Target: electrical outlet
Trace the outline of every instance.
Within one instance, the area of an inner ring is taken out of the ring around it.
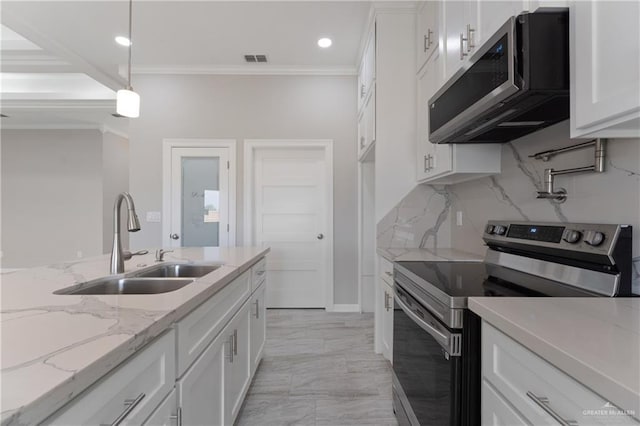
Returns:
[[[463,226],[463,212],[461,211],[457,211],[456,214],[456,225],[459,226]]]
[[[157,211],[150,211],[146,212],[146,222],[149,223],[160,223],[161,221],[161,213]]]

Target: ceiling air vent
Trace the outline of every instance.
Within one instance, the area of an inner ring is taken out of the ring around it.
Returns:
[[[264,63],[268,62],[266,55],[244,55],[244,58],[247,63]]]

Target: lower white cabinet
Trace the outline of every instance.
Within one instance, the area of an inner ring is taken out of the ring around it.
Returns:
[[[66,425],[109,424],[128,425],[140,424],[147,419],[174,387],[176,366],[175,359],[175,333],[171,329],[117,368],[43,423],[48,424]]]
[[[231,343],[231,347],[228,351],[228,361],[225,365],[224,378],[225,424],[232,425],[240,409],[251,380],[250,355],[250,312],[249,303],[245,303],[240,310],[222,333],[222,337]]]
[[[228,333],[223,332],[204,351],[176,384],[179,396],[179,405],[181,413],[181,424],[194,426],[207,424],[218,426],[225,424],[224,393],[224,372],[227,356],[233,349],[232,341],[225,339]]]
[[[381,339],[383,356],[387,359],[392,362],[393,348],[393,309],[394,304],[393,297],[393,289],[385,280],[379,279],[379,285],[381,294],[382,310],[382,319],[381,323],[382,327]]]
[[[145,426],[180,426],[181,422],[181,413],[179,410],[177,403],[177,391],[174,389],[156,409],[151,415],[143,424]]]
[[[482,330],[482,425],[515,424],[553,425],[557,424],[604,425],[618,424],[629,425],[639,425],[638,421],[629,416],[615,414],[611,415],[593,415],[597,411],[606,411],[610,408],[618,411],[611,403],[590,389],[487,323],[483,321]]]
[[[250,366],[252,376],[254,374],[261,360],[266,338],[266,316],[265,295],[266,285],[264,281],[253,294],[250,300],[251,317],[250,320],[250,336],[251,340],[250,345],[250,357],[251,361]]]

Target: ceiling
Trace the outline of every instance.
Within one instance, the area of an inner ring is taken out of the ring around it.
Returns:
[[[361,38],[365,32],[371,1],[169,1],[135,0],[133,4],[133,85],[136,73],[287,74],[352,75],[356,72]],[[2,113],[10,116],[1,120],[3,128],[26,128],[40,126],[44,128],[99,126],[105,124],[125,132],[127,120],[113,119],[115,90],[125,86],[127,49],[115,43],[114,36],[127,35],[128,15],[128,2],[122,0],[100,1],[21,1],[2,0],[0,62],[2,81]],[[269,60],[267,64],[248,63],[244,62],[244,54],[265,54]],[[334,44],[328,49],[319,48],[316,41],[321,37],[330,37]]]
[[[367,20],[370,3],[363,1],[257,1],[133,1],[133,56],[134,72],[174,72],[219,72],[227,70],[249,73],[253,72],[352,73],[356,70],[359,45]],[[63,46],[103,72],[116,79],[127,59],[126,49],[114,42],[115,35],[127,35],[128,1],[74,1],[70,2],[48,1],[3,1],[3,23],[31,40],[37,39]],[[248,64],[244,62],[244,54],[266,54],[269,64]],[[331,37],[334,43],[329,49],[321,49],[316,45],[319,37]]]

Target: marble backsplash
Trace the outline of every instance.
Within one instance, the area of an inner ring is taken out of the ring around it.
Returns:
[[[559,169],[589,165],[593,163],[593,148],[558,155],[546,163],[528,156],[541,151],[572,145],[579,141],[568,140],[568,121],[503,145],[501,174],[450,186],[418,185],[377,224],[377,245],[383,248],[427,248],[450,247],[482,255],[485,249],[481,236],[486,222],[491,219],[561,222],[622,223],[633,225],[633,250],[635,275],[634,291],[640,295],[640,139],[610,139],[607,145],[606,171],[601,174],[592,173],[556,177],[556,187],[566,188],[568,195],[567,202],[556,204],[549,200],[536,199],[536,191],[542,190],[544,168]],[[462,225],[458,226],[455,219],[462,214]]]

